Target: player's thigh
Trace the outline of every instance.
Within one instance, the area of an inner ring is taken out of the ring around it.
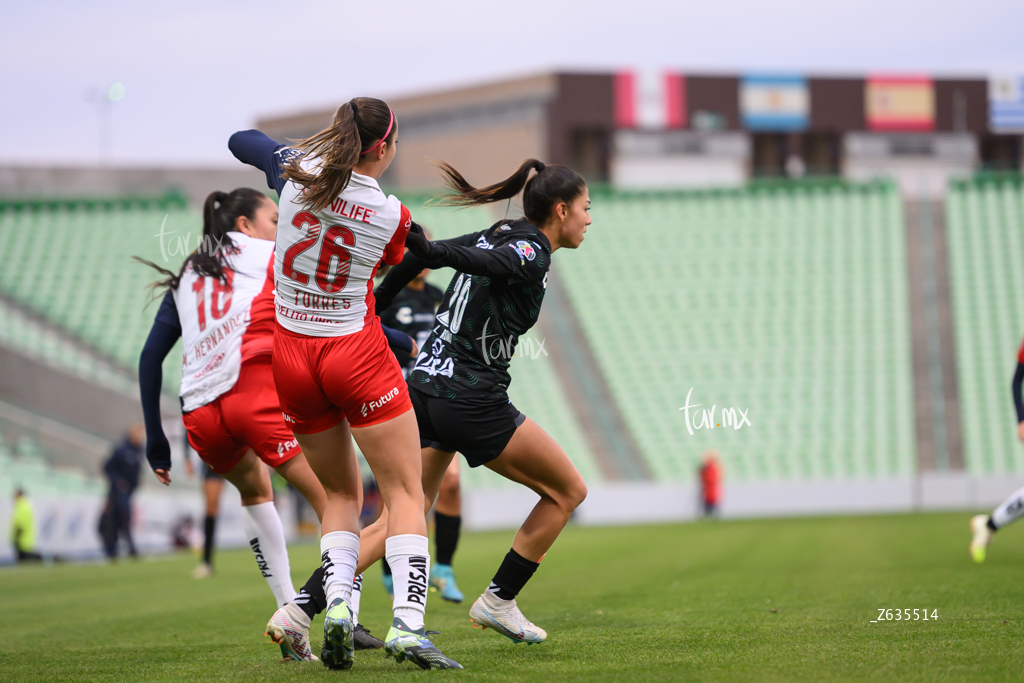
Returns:
[[[347,421],[343,421],[333,427],[313,434],[295,434],[307,462],[329,495],[345,495],[357,499],[361,488],[361,478],[352,441],[352,432]]]
[[[230,471],[224,473],[223,477],[238,489],[243,501],[243,505],[249,505],[273,501],[273,493],[269,469],[259,459],[251,450],[246,453]]]
[[[390,507],[393,495],[412,496],[422,495],[422,465],[419,435],[414,412],[410,409],[386,421],[364,427],[352,427],[352,434],[373,472],[385,504]]]
[[[526,486],[540,495],[577,504],[586,497],[587,489],[582,477],[561,446],[537,424],[527,417],[516,430],[511,439],[498,457],[486,463],[488,468],[506,478]]]

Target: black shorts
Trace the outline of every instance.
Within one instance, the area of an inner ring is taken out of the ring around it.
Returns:
[[[420,434],[421,448],[430,447],[449,452],[458,452],[464,455],[470,467],[477,467],[497,458],[505,448],[516,430],[527,418],[507,399],[465,400],[436,398],[411,387],[409,392],[415,412]]]

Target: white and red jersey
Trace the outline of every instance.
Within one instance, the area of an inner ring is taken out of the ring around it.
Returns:
[[[183,274],[179,286],[173,293],[182,332],[183,350],[183,375],[180,393],[184,412],[191,411],[212,401],[232,388],[238,379],[242,362],[254,357],[271,354],[274,331],[273,308],[273,262],[274,242],[253,238],[241,232],[229,232],[229,236],[238,250],[226,258],[225,283],[213,277],[199,277],[190,265]]]
[[[385,195],[374,178],[352,172],[350,183],[327,208],[313,213],[302,205],[302,187],[293,182],[285,183],[280,200],[275,267],[277,320],[285,329],[298,334],[315,337],[339,337],[359,332],[374,317],[373,278],[382,263],[393,265],[401,261],[404,251],[404,241],[412,222],[410,213],[396,197]]]

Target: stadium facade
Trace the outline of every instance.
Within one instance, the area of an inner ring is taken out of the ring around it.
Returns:
[[[839,176],[852,180],[895,177],[907,195],[941,196],[951,178],[963,177],[978,169],[1017,170],[1021,166],[1024,101],[1020,78],[945,78],[922,75],[874,75],[841,77],[765,74],[705,75],[665,71],[635,71],[612,73],[551,73],[389,100],[400,120],[402,152],[384,180],[402,188],[426,188],[438,183],[433,161],[441,158],[462,170],[470,179],[483,183],[502,177],[525,157],[532,156],[580,170],[590,181],[609,182],[618,187],[738,186],[755,177]],[[334,108],[260,120],[256,126],[278,140],[305,138],[329,124]]]

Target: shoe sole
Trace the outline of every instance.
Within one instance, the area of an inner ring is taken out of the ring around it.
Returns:
[[[298,661],[306,661],[295,652],[291,646],[291,640],[284,632],[283,628],[272,622],[268,624],[264,636],[270,638],[272,642],[278,645],[283,658]],[[315,658],[308,661],[316,661]]]
[[[386,656],[395,658],[397,662],[409,661],[416,665],[423,670],[430,670],[455,669],[462,668],[461,665],[454,667],[443,667],[434,662],[423,660],[413,653],[407,653],[403,650],[397,650],[385,645]]]
[[[347,619],[336,620],[325,619],[325,632],[321,655],[321,660],[328,668],[336,670],[346,670],[352,667],[354,659],[353,627],[351,621]]]

